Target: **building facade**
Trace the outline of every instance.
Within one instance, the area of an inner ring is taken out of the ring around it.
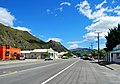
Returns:
[[[107,53],[105,59],[105,60],[109,62],[113,62],[120,63],[120,44],[113,48],[113,51]]]
[[[110,56],[109,59],[110,57],[110,62],[113,62],[120,63],[120,50],[115,50],[117,51],[112,51],[110,52]]]
[[[0,46],[0,60],[4,60],[17,59],[17,54],[20,54],[21,49],[19,48],[13,48],[7,45],[5,46]]]
[[[24,56],[28,59],[38,59],[36,58],[40,59],[44,59],[45,58],[44,54],[47,53],[49,53],[51,57],[55,58],[53,59],[58,59],[58,52],[54,51],[51,47],[50,49],[35,49],[31,51],[21,51],[21,54],[26,55]]]

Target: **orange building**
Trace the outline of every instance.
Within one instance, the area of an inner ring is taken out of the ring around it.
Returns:
[[[19,54],[21,50],[20,48],[11,48],[11,47],[7,45],[5,46],[0,46],[0,60],[5,60],[16,59],[18,53]]]

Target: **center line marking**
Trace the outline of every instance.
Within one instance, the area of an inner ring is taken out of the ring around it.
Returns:
[[[72,66],[79,61],[79,60],[75,62],[70,65],[61,71],[51,77],[45,81],[40,84],[45,84],[60,74],[68,69]]]

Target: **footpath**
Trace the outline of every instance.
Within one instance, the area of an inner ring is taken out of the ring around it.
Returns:
[[[119,71],[120,71],[120,64],[116,63],[107,63],[103,61],[99,61],[101,62],[99,64],[104,66],[112,70]],[[98,62],[98,60],[93,60],[96,62]]]
[[[14,64],[25,63],[34,62],[41,61],[45,61],[42,59],[26,59],[24,60],[8,60],[2,61],[1,59],[0,64],[1,65],[10,64]]]
[[[107,67],[111,69],[112,70],[120,71],[120,64],[114,63],[112,64],[104,65]]]

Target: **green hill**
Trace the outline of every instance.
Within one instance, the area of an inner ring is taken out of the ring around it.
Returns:
[[[74,54],[79,53],[82,55],[87,54],[90,54],[93,50],[94,52],[94,49],[90,50],[92,49],[84,48],[75,48],[77,49],[73,49],[69,50]]]
[[[37,38],[29,33],[30,32],[15,29],[8,26],[6,26],[2,24],[0,24],[0,46],[5,45],[10,45],[12,47],[17,47],[22,49],[20,50],[30,50],[40,48],[40,49],[43,48],[43,49],[46,48],[52,48],[57,51],[59,52],[64,51],[68,51],[65,47],[58,42],[53,41],[45,42]]]

